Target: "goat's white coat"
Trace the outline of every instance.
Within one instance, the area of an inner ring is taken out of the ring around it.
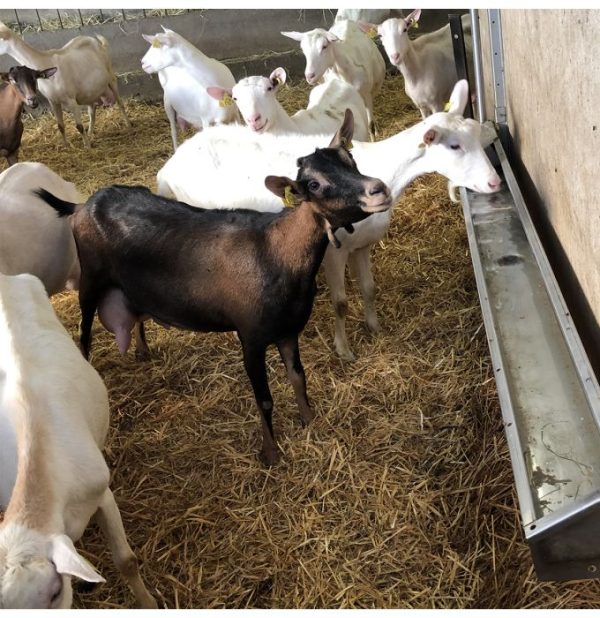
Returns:
[[[44,164],[33,162],[16,163],[0,174],[0,272],[9,275],[28,273],[36,275],[43,283],[49,296],[59,292],[69,283],[69,287],[77,287],[79,279],[79,265],[76,248],[69,220],[60,217],[31,191],[42,187],[63,200],[80,204],[83,200],[73,183],[64,180]]]
[[[246,124],[257,133],[271,133],[277,135],[288,133],[312,134],[335,133],[343,121],[346,108],[353,112],[355,123],[354,133],[357,140],[367,140],[369,136],[366,107],[358,91],[345,81],[335,78],[317,86],[311,90],[307,109],[300,110],[290,117],[277,99],[277,92],[286,79],[285,69],[276,68],[269,77],[253,76],[241,79],[230,91],[217,88],[219,97],[228,92],[232,96]]]
[[[409,38],[408,31],[413,24],[418,22],[421,10],[415,10],[405,18],[391,18],[376,26],[372,24],[361,24],[362,29],[376,28],[384,48],[390,60],[401,72],[404,78],[406,94],[420,110],[423,118],[430,114],[442,111],[449,98],[457,78],[451,35],[449,24],[431,33],[422,35],[413,40]],[[466,13],[462,18],[466,52],[468,59],[472,58],[472,44],[470,16]]]
[[[296,177],[296,159],[310,152],[316,147],[326,147],[332,136],[268,135],[257,136],[241,127],[216,127],[185,142],[157,174],[158,192],[198,207],[209,208],[248,208],[265,212],[277,212],[283,208],[282,202],[263,186],[266,175]],[[405,187],[416,177],[431,172],[441,173],[457,186],[465,186],[479,192],[496,192],[500,181],[479,141],[481,128],[478,122],[460,117],[466,104],[469,85],[462,79],[452,92],[450,111],[435,114],[396,135],[378,142],[354,141],[353,156],[361,173],[380,179],[390,187],[392,200],[395,204]],[[341,285],[343,286],[343,269],[350,253],[367,247],[383,238],[388,229],[392,209],[383,213],[377,213],[354,225],[354,234],[341,229],[335,232],[342,245],[340,249],[328,248],[324,264],[335,302],[345,296],[329,275],[342,269]],[[343,329],[338,323],[336,330],[336,350],[346,358],[351,357]],[[367,251],[366,266],[362,258],[364,277],[371,276]],[[367,316],[368,321],[377,331],[377,317]],[[331,260],[336,260],[337,267],[331,266]],[[425,135],[430,143],[424,144]]]
[[[316,84],[322,79],[328,80],[333,77],[337,77],[349,83],[358,90],[365,103],[370,130],[374,128],[373,101],[380,90],[385,77],[385,62],[375,43],[352,21],[343,20],[335,23],[328,31],[320,28],[305,32],[281,32],[286,36],[300,42],[301,48],[306,58],[305,77],[309,83]]]
[[[81,537],[91,517],[98,511],[101,525],[107,536],[119,568],[127,568],[134,557],[126,541],[119,513],[108,485],[109,471],[101,451],[108,429],[109,413],[107,392],[102,379],[82,355],[56,316],[40,281],[32,275],[5,276],[0,274],[0,441],[0,506],[6,513],[0,527],[0,607],[69,607],[71,602],[71,574],[89,581],[105,581],[76,551],[72,543]],[[140,579],[137,567],[124,574],[135,591],[139,602],[149,607],[156,606]],[[52,597],[62,585],[62,592],[52,601]]]
[[[33,48],[0,21],[0,54],[9,54],[20,63],[34,69],[41,70],[57,66],[57,73],[50,78],[38,81],[38,89],[49,101],[65,143],[63,112],[63,108],[69,109],[73,115],[86,147],[89,147],[93,133],[96,106],[103,99],[111,102],[116,101],[128,127],[130,123],[119,95],[116,76],[113,71],[107,40],[99,34],[95,37],[77,36],[61,48],[44,51]],[[90,121],[87,136],[83,129],[80,105],[87,105],[90,116]]]
[[[169,120],[174,151],[177,147],[176,119],[184,120],[199,130],[215,124],[233,122],[237,120],[237,114],[234,106],[221,107],[218,102],[207,94],[206,87],[217,86],[228,88],[234,87],[235,80],[230,70],[225,64],[207,56],[183,37],[174,31],[164,28],[164,33],[142,36],[152,45],[142,59],[142,68],[148,73],[158,72],[159,79],[164,92],[164,105],[166,114]]]

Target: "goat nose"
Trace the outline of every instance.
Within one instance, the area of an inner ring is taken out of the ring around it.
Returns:
[[[389,191],[387,187],[384,183],[380,181],[376,181],[368,187],[367,192],[369,196],[374,196],[379,194],[383,194],[388,195]]]
[[[311,82],[315,77],[316,74],[313,72],[309,73],[305,73],[305,77],[307,81],[307,82]]]
[[[398,62],[400,56],[399,53],[395,52],[396,53],[391,54],[390,58],[391,62],[395,64],[396,63]]]
[[[495,177],[488,181],[488,185],[492,190],[498,189],[502,181],[499,176],[495,176]]]

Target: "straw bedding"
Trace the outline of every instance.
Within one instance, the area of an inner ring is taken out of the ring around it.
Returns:
[[[150,325],[147,332],[153,359],[140,365],[131,354],[121,359],[113,339],[96,324],[92,362],[107,383],[111,402],[111,428],[105,454],[113,475],[112,484],[130,542],[142,565],[142,576],[162,608],[356,608],[595,607],[600,599],[599,583],[538,583],[521,533],[511,472],[460,208],[448,201],[445,180],[432,176],[414,182],[395,209],[389,236],[374,251],[373,260],[382,333],[374,337],[365,330],[357,289],[348,278],[349,310],[347,327],[356,362],[341,362],[332,349],[333,312],[322,277],[312,317],[301,339],[301,351],[316,417],[309,429],[300,428],[292,391],[275,350],[268,357],[276,430],[284,456],[280,464],[268,471],[256,459],[260,438],[258,415],[235,335],[189,333]],[[50,115],[27,122],[20,159],[43,161],[86,194],[114,182],[155,186],[155,173],[172,153],[168,127],[162,106],[127,101],[134,128],[125,133],[117,109],[99,111],[94,148],[86,153],[69,117],[67,123],[71,147],[64,149]],[[92,525],[80,543],[84,554],[101,570],[108,583],[75,596],[75,607],[130,607],[134,599],[117,574],[99,531]],[[418,120],[418,115],[403,94],[401,77],[389,77],[375,107],[382,136],[388,136]],[[52,299],[56,310],[75,337],[79,315],[76,294],[65,293]],[[283,89],[282,100],[291,112],[305,104],[307,89],[299,83]]]

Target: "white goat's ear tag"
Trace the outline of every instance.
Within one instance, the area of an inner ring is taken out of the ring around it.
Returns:
[[[155,48],[159,48],[162,46],[160,41],[156,38],[153,41],[151,46]]]
[[[419,150],[420,149],[426,148],[426,144],[423,142],[421,142],[418,146]]]
[[[233,100],[230,94],[229,93],[225,93],[221,99],[219,101],[219,106],[222,107],[227,107],[233,104]]]
[[[284,197],[281,199],[286,207],[293,207],[297,205],[297,200],[293,193],[292,189],[293,188],[289,185],[285,187],[284,193]]]
[[[377,38],[378,34],[377,28],[376,26],[372,26],[366,33],[369,38],[373,39]]]
[[[419,28],[419,24],[417,20],[413,20],[411,23],[410,28],[418,29]]]
[[[449,112],[451,108],[452,105],[450,101],[449,101],[445,103],[443,110],[445,112]]]

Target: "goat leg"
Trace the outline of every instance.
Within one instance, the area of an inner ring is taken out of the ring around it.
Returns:
[[[340,241],[336,238],[332,227],[330,223],[326,220],[325,223],[325,227],[328,238],[331,244],[336,248],[340,248],[342,246],[341,245]]]

